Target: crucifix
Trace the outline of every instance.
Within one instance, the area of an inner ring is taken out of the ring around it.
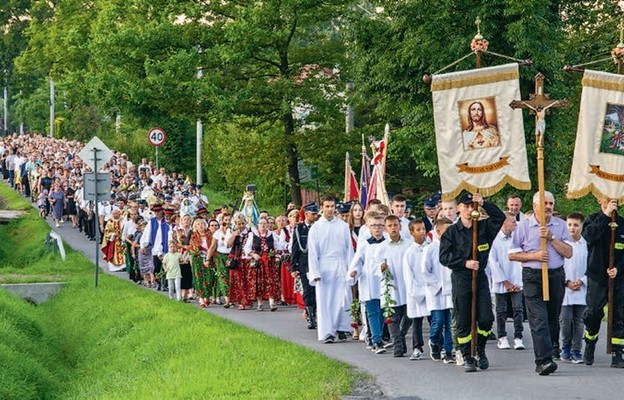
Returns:
[[[565,107],[569,104],[567,100],[550,100],[548,94],[544,94],[543,89],[545,78],[543,74],[539,73],[535,76],[535,93],[530,95],[530,100],[513,100],[509,106],[515,109],[520,108],[525,108],[530,110],[530,114],[535,115],[535,137],[537,150],[538,184],[540,211],[539,215],[540,227],[546,227],[545,202],[544,165],[544,149],[543,149],[545,129],[546,129],[545,116],[548,111],[552,107]],[[548,266],[546,262],[541,262],[542,278],[543,300],[549,302]],[[547,238],[540,238],[541,252],[547,252]]]

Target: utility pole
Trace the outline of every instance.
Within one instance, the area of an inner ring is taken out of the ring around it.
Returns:
[[[54,82],[53,78],[50,78],[50,101],[49,99],[50,107],[50,131],[49,135],[50,137],[54,137],[54,132],[55,128],[54,124],[55,116],[55,105],[54,101],[55,97],[55,93]]]

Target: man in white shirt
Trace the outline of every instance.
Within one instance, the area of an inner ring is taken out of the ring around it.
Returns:
[[[347,269],[354,254],[349,227],[347,223],[335,217],[335,199],[330,196],[324,196],[321,200],[323,216],[310,228],[308,239],[309,272],[308,277],[311,285],[316,287],[316,298],[318,322],[318,340],[333,344],[337,336],[340,341],[346,341],[346,333],[351,329],[350,324],[351,289],[347,277]]]

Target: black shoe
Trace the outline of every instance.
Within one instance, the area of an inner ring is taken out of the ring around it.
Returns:
[[[597,340],[586,340],[585,351],[584,349],[583,360],[584,364],[589,366],[593,365],[594,361],[594,355],[595,347]]]
[[[335,342],[335,337],[332,335],[327,335],[327,336],[324,341],[325,344],[330,344]]]
[[[347,336],[345,332],[339,331],[338,334],[338,340],[342,342],[346,341],[347,340]]]
[[[478,352],[477,364],[478,366],[481,370],[485,370],[489,368],[489,361],[484,351],[480,351],[482,352]]]
[[[558,367],[556,363],[553,360],[537,366],[535,370],[539,375],[544,376],[548,375],[556,371]]]
[[[623,347],[621,346],[612,345],[612,357],[611,368],[624,368],[623,349]]]
[[[440,361],[441,359],[441,354],[439,346],[431,343],[429,340],[430,356],[433,361]]]
[[[554,343],[553,346],[553,352],[552,359],[555,360],[560,360],[561,351],[558,343]]]
[[[475,372],[477,371],[476,360],[471,356],[467,356],[463,359],[465,360],[464,365],[464,371],[467,372]]]

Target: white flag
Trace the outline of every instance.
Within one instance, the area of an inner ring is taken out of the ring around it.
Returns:
[[[531,186],[528,171],[524,130],[521,110],[513,110],[509,105],[513,100],[520,99],[518,64],[513,64],[451,73],[433,76],[431,88],[433,95],[434,115],[438,160],[443,198],[447,199],[456,197],[463,190],[481,193],[485,196],[490,196],[504,187],[507,183],[521,190],[528,190]]]
[[[591,192],[597,198],[609,198],[620,199],[624,198],[624,76],[604,72],[585,70],[582,82],[583,87],[571,175],[567,194],[569,198],[579,198]]]

